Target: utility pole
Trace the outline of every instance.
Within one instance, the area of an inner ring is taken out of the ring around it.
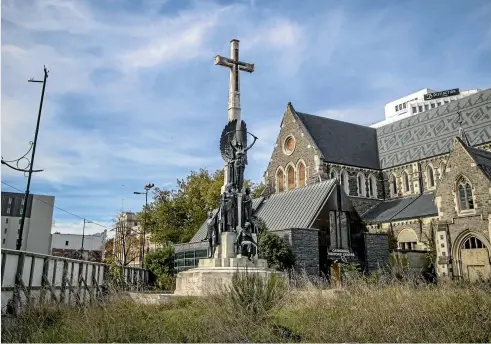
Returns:
[[[30,164],[28,172],[28,176],[27,185],[25,193],[23,206],[22,210],[20,227],[17,241],[16,246],[16,250],[21,250],[23,232],[24,228],[27,206],[30,190],[30,186],[33,169],[36,147],[38,135],[41,116],[46,84],[49,70],[44,66],[44,77],[43,81],[31,79],[27,82],[43,83],[40,102],[36,127],[34,139],[32,147],[32,152]]]
[[[82,261],[83,259],[84,244],[84,240],[85,224],[87,223],[91,223],[91,221],[86,221],[88,220],[84,219],[83,226],[82,240],[81,245],[81,251]]]
[[[142,232],[143,236],[142,250],[141,257],[141,266],[142,268],[144,264],[145,246],[145,242],[146,226],[147,216],[148,196],[148,191],[154,187],[154,183],[150,183],[146,185],[145,184],[144,190],[145,188],[145,192],[134,192],[134,194],[145,194],[145,200],[144,219],[143,228]]]

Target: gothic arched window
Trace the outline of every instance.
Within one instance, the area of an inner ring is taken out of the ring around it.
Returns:
[[[293,190],[295,187],[295,171],[294,167],[290,165],[287,169],[288,186],[288,190]]]
[[[482,241],[477,238],[473,236],[471,237],[470,237],[462,244],[462,248],[467,249],[475,249],[486,248]]]
[[[279,169],[277,172],[276,179],[277,187],[277,191],[279,192],[283,192],[284,190],[284,173],[282,169]]]
[[[369,197],[376,198],[377,196],[377,192],[376,179],[374,175],[372,173],[369,177],[368,181],[370,182],[368,183],[369,189]]]
[[[433,188],[435,185],[434,170],[432,166],[433,165],[429,165],[428,164],[426,173],[427,177],[427,182],[428,188]]]
[[[410,192],[409,175],[407,171],[403,171],[402,176],[403,188],[404,192]]]
[[[366,191],[365,178],[363,174],[362,173],[358,173],[357,178],[357,182],[358,196],[366,197]]]
[[[306,180],[305,168],[305,164],[302,162],[300,162],[298,166],[298,186],[300,187],[305,186]]]
[[[395,175],[393,173],[390,178],[390,188],[391,196],[397,196],[398,192],[397,187],[397,180]]]
[[[335,169],[331,169],[330,174],[330,179],[337,179],[338,177],[337,171]]]
[[[457,183],[458,187],[459,207],[461,211],[464,210],[470,210],[474,209],[474,203],[473,199],[472,188],[469,182],[463,177],[461,177]]]

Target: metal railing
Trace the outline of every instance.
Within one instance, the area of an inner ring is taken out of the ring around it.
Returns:
[[[117,266],[113,271],[109,265],[103,263],[79,260],[56,256],[46,255],[29,252],[6,249],[1,249],[1,291],[2,313],[10,313],[17,311],[21,305],[51,302],[71,304],[75,303],[79,304],[103,299],[107,293],[107,289],[112,280],[117,280],[124,289],[139,290],[148,284],[149,271],[138,267],[125,267]]]

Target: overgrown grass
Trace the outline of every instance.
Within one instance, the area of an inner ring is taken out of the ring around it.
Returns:
[[[368,278],[358,275],[345,276],[347,286],[342,293],[334,293],[326,287],[325,281],[318,279],[313,281],[297,275],[292,284],[278,278],[263,280],[254,275],[236,275],[232,287],[223,289],[217,295],[204,298],[190,298],[178,299],[162,305],[142,305],[134,303],[122,294],[116,295],[110,303],[83,307],[46,307],[25,312],[10,323],[4,322],[2,328],[2,342],[259,342],[491,342],[491,285],[484,283],[475,284],[450,282],[440,285],[429,285],[413,280],[381,276]]]

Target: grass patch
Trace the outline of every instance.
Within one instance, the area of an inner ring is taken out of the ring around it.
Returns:
[[[81,307],[54,306],[26,311],[11,322],[2,322],[2,342],[9,342],[299,342],[491,342],[491,288],[490,284],[448,283],[436,286],[404,280],[394,281],[387,279],[364,279],[360,277],[357,284],[351,281],[343,294],[335,295],[318,281],[290,284],[280,278],[265,280],[249,275],[237,275],[231,288],[225,288],[217,295],[205,298],[187,298],[174,300],[163,305],[139,305],[122,295],[116,295],[109,304]]]

